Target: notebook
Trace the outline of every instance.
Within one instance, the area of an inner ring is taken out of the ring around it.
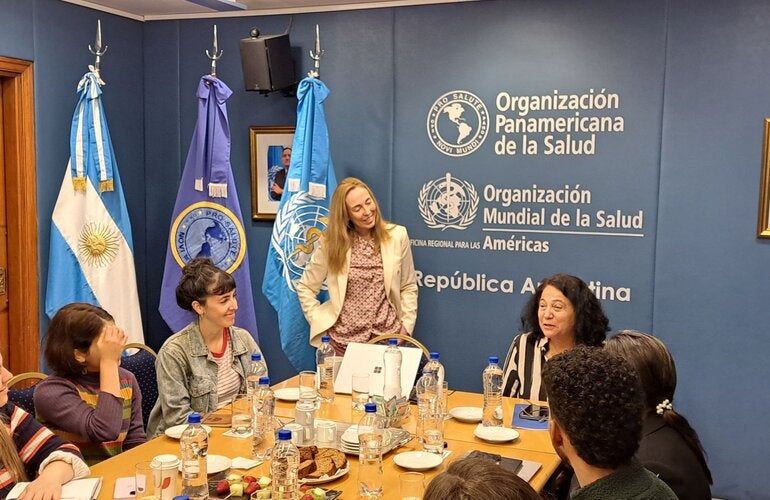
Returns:
[[[335,383],[335,392],[345,394],[351,394],[352,377],[353,373],[363,372],[370,373],[369,388],[370,395],[382,396],[384,380],[383,367],[383,354],[388,345],[375,344],[349,343],[347,347]],[[401,377],[402,395],[408,396],[412,390],[419,367],[423,351],[418,348],[399,346],[402,356]]]
[[[102,477],[93,477],[69,481],[62,486],[61,497],[62,500],[91,500],[97,498],[101,489],[102,481]],[[22,482],[15,485],[6,498],[9,500],[15,500],[21,495],[23,491],[30,482]]]

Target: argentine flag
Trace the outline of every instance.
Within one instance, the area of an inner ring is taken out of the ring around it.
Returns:
[[[61,307],[72,302],[86,302],[100,306],[113,316],[117,325],[125,330],[130,342],[144,342],[144,338],[136,282],[131,227],[101,99],[103,83],[93,69],[83,77],[77,87],[79,98],[73,117],[70,138],[70,157],[52,216],[48,277],[46,299],[46,313],[51,319]]]
[[[297,93],[298,97],[297,120],[292,151],[292,156],[283,194],[276,217],[267,257],[262,289],[264,294],[277,312],[282,348],[288,359],[297,370],[315,369],[315,349],[309,344],[309,327],[297,298],[295,284],[301,277],[323,230],[327,227],[329,202],[337,183],[329,151],[329,139],[323,104],[330,91],[321,80],[309,76],[300,82]]]

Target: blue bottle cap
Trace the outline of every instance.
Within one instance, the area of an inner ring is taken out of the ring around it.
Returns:
[[[321,342],[324,343],[330,342],[330,340],[331,340],[329,336],[322,336],[321,338]]]
[[[366,403],[365,406],[365,412],[368,413],[376,413],[376,403]]]
[[[490,356],[489,359],[489,363],[492,364],[496,364],[499,362],[499,358],[496,356]]]
[[[252,361],[260,361],[262,358],[261,354],[259,353],[252,353],[251,358]]]
[[[188,419],[187,420],[188,424],[197,424],[201,422],[201,417],[199,413],[197,412],[193,412],[188,415]]]
[[[185,495],[180,495],[179,496],[175,496],[174,495],[173,500],[189,500],[189,496]]]
[[[282,429],[278,431],[278,439],[281,441],[287,441],[291,440],[292,435],[290,430],[284,429]]]
[[[270,380],[269,377],[265,376],[259,378],[259,384],[262,385],[268,385],[270,384]]]
[[[440,358],[440,354],[437,352],[430,352],[430,354],[429,356],[431,360],[437,360]]]
[[[390,346],[391,345],[397,345],[398,341],[398,339],[391,338],[388,342]]]

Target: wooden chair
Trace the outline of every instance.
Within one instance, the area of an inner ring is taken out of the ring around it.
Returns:
[[[140,343],[129,343],[124,347],[124,354],[121,360],[121,366],[130,371],[135,375],[141,391],[142,397],[142,415],[144,424],[146,429],[150,413],[157,400],[158,396],[157,378],[155,366],[155,362],[157,355],[155,351],[147,345]],[[132,354],[127,354],[125,351],[134,349],[137,351]]]
[[[34,391],[37,383],[47,378],[46,374],[39,372],[26,372],[13,376],[7,383],[8,389],[8,399],[17,406],[31,414],[34,418],[35,415],[34,400]],[[12,388],[19,384],[21,387],[17,389]]]
[[[419,348],[423,351],[425,358],[429,358],[430,354],[429,350],[420,342],[414,338],[410,336],[399,334],[383,334],[373,338],[368,341],[369,344],[373,344],[388,340],[392,338],[399,339],[414,346]]]

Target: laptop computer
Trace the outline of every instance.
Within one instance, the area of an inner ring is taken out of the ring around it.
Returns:
[[[349,343],[335,380],[335,392],[342,394],[351,394],[352,377],[353,373],[369,373],[369,394],[382,396],[384,380],[383,365],[383,354],[388,345],[376,344]],[[420,348],[399,346],[402,355],[401,378],[402,395],[408,397],[413,387],[423,352]]]

